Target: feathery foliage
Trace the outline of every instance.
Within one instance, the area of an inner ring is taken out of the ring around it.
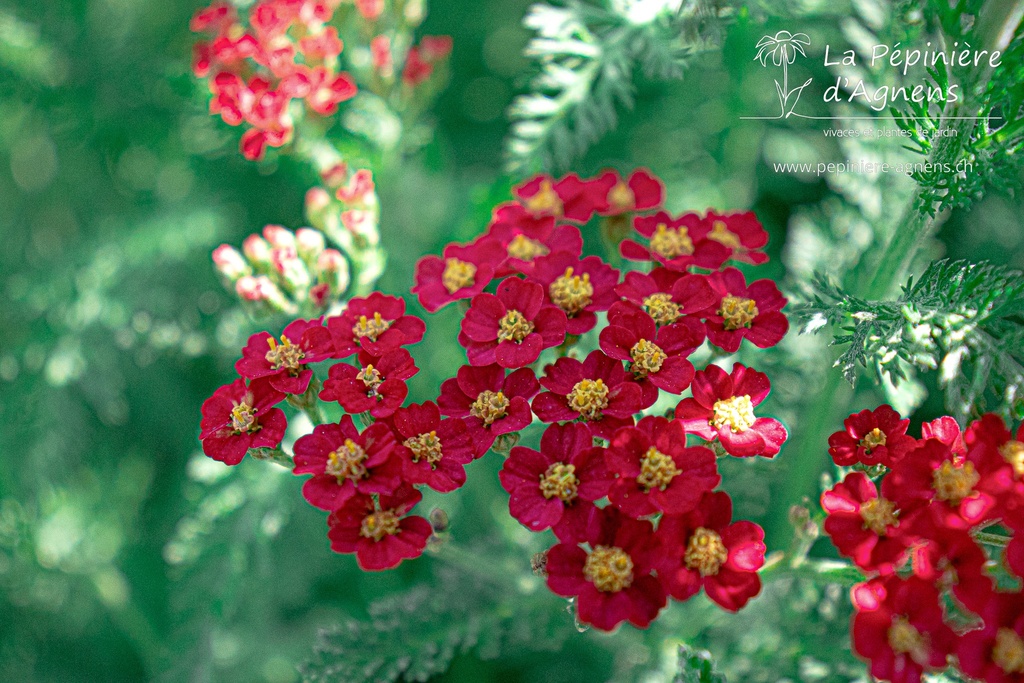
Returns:
[[[856,382],[858,365],[870,369],[879,383],[886,375],[895,383],[908,377],[909,367],[939,371],[939,382],[946,392],[946,406],[959,419],[987,408],[986,394],[994,394],[1003,412],[1019,412],[1024,379],[1024,282],[1020,272],[988,263],[942,260],[933,262],[915,283],[912,277],[895,301],[868,301],[845,292],[824,275],[817,274],[811,301],[796,307],[795,313],[805,321],[804,332],[815,332],[829,325],[838,326],[843,332],[836,335],[832,344],[847,347],[835,364],[851,384]]]
[[[513,124],[506,147],[507,171],[518,173],[539,169],[561,171],[618,124],[618,108],[632,108],[634,101],[634,73],[639,69],[647,78],[665,80],[682,78],[684,68],[695,53],[715,45],[720,14],[704,0],[666,0],[652,10],[654,3],[622,2],[601,6],[580,0],[570,0],[562,5],[533,4],[523,23],[536,34],[526,47],[525,54],[537,62],[538,70],[529,83],[529,92],[516,97],[508,111]]]

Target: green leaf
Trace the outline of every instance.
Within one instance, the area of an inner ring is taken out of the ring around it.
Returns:
[[[679,647],[679,658],[678,671],[672,683],[726,683],[726,678],[715,671],[714,663],[709,652],[705,650],[695,650],[684,644]]]

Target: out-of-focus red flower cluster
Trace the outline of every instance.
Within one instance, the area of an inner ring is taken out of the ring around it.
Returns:
[[[1024,578],[1024,530],[1024,427],[1012,434],[1000,417],[988,413],[962,430],[953,418],[944,417],[923,425],[920,439],[907,434],[909,421],[886,405],[849,416],[844,430],[831,435],[829,452],[838,466],[855,468],[821,498],[827,515],[824,528],[841,554],[865,572],[869,580],[854,587],[851,596],[856,611],[851,628],[854,650],[869,660],[873,677],[899,683],[920,681],[923,673],[943,669],[953,662],[968,677],[994,683],[1024,682],[1024,592],[998,589],[991,570],[998,562],[1009,577]]]
[[[338,61],[344,47],[339,33],[340,19],[335,15],[351,9],[351,2],[343,7],[342,0],[258,0],[240,14],[232,4],[218,1],[198,11],[191,20],[191,30],[208,36],[194,44],[193,69],[196,76],[207,79],[211,93],[210,110],[231,126],[246,125],[239,147],[246,159],[260,160],[268,147],[281,147],[292,140],[296,119],[311,113],[324,117],[335,115],[340,104],[356,96],[358,86],[351,72],[341,69]],[[436,65],[451,52],[451,38],[427,36],[416,46],[407,47],[399,57],[403,81],[413,87],[429,79]],[[379,73],[393,68],[396,60],[389,35],[381,33],[370,44],[374,68]],[[355,2],[354,9],[363,25],[358,35],[377,29],[384,11],[384,2]]]
[[[665,194],[660,180],[641,169],[626,178],[612,171],[592,179],[536,177],[515,188],[516,200],[497,206],[485,234],[468,245],[446,245],[441,256],[425,256],[417,265],[413,292],[431,313],[459,300],[465,308],[458,340],[469,360],[442,384],[436,401],[406,405],[407,381],[419,371],[407,347],[422,340],[426,325],[406,312],[403,300],[378,293],[351,300],[340,316],[292,322],[278,338],[264,332],[251,337],[236,368],[244,379],[221,389],[204,407],[203,444],[207,455],[234,464],[252,447],[274,447],[284,429],[284,415],[273,406],[286,398],[301,408],[316,400],[340,406],[341,421],[320,424],[294,444],[294,473],[312,475],[302,488],[309,503],[329,512],[329,537],[336,552],[353,552],[364,569],[386,569],[422,552],[432,531],[426,520],[409,514],[420,498],[417,486],[449,493],[466,483],[466,466],[492,449],[507,458],[499,476],[513,517],[533,532],[551,530],[558,542],[543,555],[548,586],[558,595],[575,598],[578,620],[608,631],[625,621],[646,628],[671,597],[683,601],[703,590],[724,609],[736,611],[761,590],[758,572],[764,562],[764,531],[753,522],[732,520],[732,501],[719,487],[718,457],[775,456],[788,436],[781,422],[757,413],[772,388],[766,375],[743,365],[694,367],[690,357],[707,342],[727,354],[738,350],[744,340],[761,349],[780,343],[788,328],[782,295],[771,280],[748,281],[730,262],[763,263],[767,234],[751,213],[671,216],[661,209]],[[593,217],[632,221],[637,237],[621,242],[621,254],[637,267],[624,273],[596,256],[583,256],[583,230]],[[535,422],[547,424],[536,449],[517,445],[520,432]],[[321,387],[310,365],[334,358]]]

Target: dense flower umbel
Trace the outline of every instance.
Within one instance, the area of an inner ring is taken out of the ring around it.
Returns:
[[[405,314],[405,303],[402,299],[375,292],[366,297],[350,299],[343,313],[327,318],[326,325],[332,336],[335,358],[344,359],[359,351],[364,351],[370,355],[379,358],[401,346],[418,343],[424,335],[425,323],[417,317]]]
[[[423,551],[432,532],[428,519],[407,514],[422,498],[422,494],[407,484],[391,495],[380,495],[375,503],[374,498],[364,494],[357,494],[351,497],[328,517],[329,535],[332,550],[341,553],[354,553],[361,569],[375,571],[393,568],[406,559],[418,557]]]
[[[533,532],[553,527],[558,538],[570,540],[581,537],[590,514],[595,509],[592,502],[606,496],[613,477],[606,468],[602,449],[594,446],[590,430],[582,424],[556,425],[548,426],[541,438],[540,451],[523,447],[513,448],[499,475],[502,486],[510,495],[509,509],[512,516]]]
[[[763,566],[765,550],[763,529],[750,521],[732,521],[732,501],[725,492],[705,492],[697,507],[693,511],[677,516],[666,515],[660,522],[657,534],[662,550],[658,566],[659,575],[669,594],[679,600],[687,600],[704,588],[709,598],[728,611],[737,611],[760,591],[761,584],[757,572]]]
[[[836,464],[842,466],[850,466],[858,463],[866,465],[881,464],[891,468],[897,462],[911,449],[917,445],[916,440],[906,434],[910,421],[902,418],[890,405],[882,405],[872,411],[867,409],[849,416],[844,422],[845,430],[832,434],[829,439],[829,453]]]
[[[323,388],[319,395],[320,399],[326,401],[336,401],[349,413],[369,412],[373,417],[381,418],[390,416],[401,406],[409,392],[405,381],[419,372],[409,352],[402,348],[386,353],[380,360],[360,353],[360,367],[339,363],[331,367]]]
[[[459,341],[466,349],[471,365],[488,365],[496,363],[504,368],[519,368],[534,363],[544,349],[560,345],[565,339],[566,317],[564,312],[552,306],[545,306],[544,289],[538,284],[509,276],[498,285],[496,295],[485,293],[475,296],[462,322]]]
[[[787,429],[776,419],[755,416],[754,410],[770,393],[770,383],[766,375],[736,363],[730,375],[716,365],[710,365],[703,371],[697,372],[691,386],[693,397],[683,399],[676,408],[675,417],[681,421],[686,432],[695,434],[709,441],[718,439],[727,453],[742,457],[761,455],[771,458],[778,453],[788,436]]]
[[[455,301],[471,298],[483,291],[494,276],[496,269],[505,259],[506,251],[498,241],[490,238],[485,238],[464,246],[451,244],[444,248],[443,257],[425,256],[416,264],[415,283],[411,292],[417,295],[421,304],[428,312],[435,312]]]
[[[721,479],[717,471],[715,454],[709,449],[701,446],[687,447],[685,435],[679,422],[649,415],[640,420],[636,426],[619,429],[612,438],[605,454],[605,460],[609,469],[618,476],[608,495],[611,503],[630,516],[638,518],[662,512],[672,515],[684,514],[695,508],[705,492],[709,492],[717,486]]]
[[[611,307],[608,315],[609,325],[600,332],[600,348],[610,357],[626,362],[643,394],[642,407],[649,407],[656,402],[660,389],[672,394],[681,394],[690,384],[694,375],[694,367],[687,357],[704,342],[704,328],[697,320],[684,318],[675,323],[658,328],[652,317],[630,303],[620,302]]]
[[[683,271],[692,266],[716,270],[729,258],[731,251],[719,242],[708,238],[709,228],[696,214],[690,213],[674,218],[663,210],[649,216],[641,216],[634,219],[634,227],[637,233],[648,240],[648,245],[644,246],[633,240],[624,240],[620,246],[620,254],[630,261],[654,261],[672,270]]]
[[[534,413],[544,422],[557,422],[581,419],[589,426],[593,434],[607,439],[619,427],[633,424],[633,415],[640,410],[642,397],[641,390],[620,363],[598,350],[590,353],[583,362],[570,358],[560,358],[553,364],[546,367],[540,383],[547,391],[538,394],[532,405]]]
[[[313,432],[297,440],[294,447],[295,474],[313,474],[303,487],[303,495],[311,505],[324,510],[336,510],[356,494],[393,494],[402,483],[402,463],[395,453],[396,440],[386,424],[374,424],[359,433],[349,415],[344,415],[339,423],[331,423],[316,426]]]
[[[585,529],[577,536],[565,539],[547,552],[547,584],[558,595],[576,598],[578,621],[609,631],[626,620],[641,628],[647,627],[666,603],[665,590],[653,573],[659,550],[651,521],[630,519],[613,507],[595,508]],[[579,544],[588,544],[586,550]]]
[[[909,521],[895,502],[879,495],[876,486],[864,473],[854,472],[821,496],[821,504],[828,515],[824,523],[824,528],[842,555],[853,560],[855,564],[865,570],[890,573],[905,562],[910,545],[917,539],[909,530]]]
[[[605,263],[598,257],[592,255],[582,259],[565,252],[557,252],[538,258],[534,261],[531,278],[542,285],[548,301],[567,315],[566,333],[573,335],[581,335],[594,328],[597,322],[596,312],[606,310],[619,299],[614,290],[619,281],[619,271]]]
[[[956,640],[956,636],[944,622],[938,591],[933,584],[914,576],[905,580],[895,576],[890,576],[855,586],[850,593],[856,612],[852,624],[852,638],[855,651],[870,661],[870,671],[873,676],[896,683],[917,683],[924,672],[943,668]]]
[[[285,327],[280,337],[275,339],[269,332],[262,332],[252,335],[243,351],[243,355],[234,367],[241,376],[253,379],[266,377],[276,390],[290,394],[301,394],[306,391],[313,374],[309,365],[329,358],[333,352],[330,333],[323,327],[321,317],[313,320],[297,320]]]
[[[249,448],[267,447],[272,448],[279,445],[288,423],[283,412],[274,406],[284,400],[284,394],[274,389],[267,378],[253,380],[247,387],[245,379],[239,379],[216,390],[212,396],[202,404],[201,438],[204,454],[229,465],[236,465],[243,459]]]
[[[705,311],[708,341],[730,353],[738,351],[743,338],[759,348],[769,348],[779,343],[789,329],[787,318],[780,310],[788,303],[771,280],[758,280],[747,286],[744,276],[737,268],[726,268],[723,272],[710,274],[709,282],[718,296],[716,303]]]
[[[531,368],[522,368],[506,375],[505,369],[495,364],[481,367],[465,366],[458,369],[456,377],[443,381],[438,402],[442,414],[463,419],[468,427],[473,440],[477,457],[482,456],[493,444],[497,436],[519,431],[529,425],[532,420],[529,402],[541,388]]]
[[[462,486],[466,480],[464,465],[472,461],[474,457],[473,442],[464,421],[451,418],[442,420],[437,405],[429,401],[422,404],[414,404],[397,410],[391,420],[398,443],[396,451],[403,463],[405,480],[413,484],[424,484],[440,492],[450,492]]]

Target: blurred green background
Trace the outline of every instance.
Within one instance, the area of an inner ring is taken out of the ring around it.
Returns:
[[[268,222],[301,227],[303,193],[315,181],[308,169],[286,158],[258,166],[237,154],[237,132],[207,114],[204,87],[191,76],[189,18],[199,4],[134,0],[47,0],[0,5],[0,527],[0,681],[297,681],[297,666],[312,658],[318,628],[366,617],[368,604],[418,585],[445,586],[455,595],[492,590],[485,585],[453,586],[439,559],[428,557],[382,574],[359,573],[353,558],[330,553],[323,514],[303,503],[299,479],[270,464],[248,461],[231,470],[200,456],[197,439],[200,403],[227,380],[244,338],[257,327],[239,315],[211,268],[209,252],[221,242],[236,244]],[[803,177],[773,172],[771,161],[838,161],[855,153],[880,158],[909,158],[896,142],[850,150],[807,121],[751,122],[738,117],[770,107],[774,96],[752,54],[762,32],[795,25],[818,41],[857,42],[861,31],[896,32],[894,19],[865,14],[866,2],[775,3],[727,27],[723,49],[698,56],[682,80],[658,81],[636,74],[637,105],[572,168],[583,174],[646,165],[666,180],[671,209],[753,208],[771,232],[771,264],[759,274],[795,282],[817,267],[844,272],[883,238],[871,227],[892,219],[913,185],[907,177]],[[436,134],[422,151],[378,177],[388,269],[379,286],[388,293],[408,292],[416,258],[477,234],[514,179],[501,174],[506,109],[529,75],[523,0],[434,0],[421,32],[454,36],[451,81],[431,115]],[[845,592],[795,581],[776,582],[740,616],[725,615],[702,602],[672,607],[650,635],[627,629],[615,636],[576,632],[561,600],[537,589],[536,602],[552,635],[545,653],[539,624],[517,623],[526,633],[485,657],[469,646],[441,681],[664,680],[663,661],[679,638],[707,647],[736,680],[846,680],[861,675],[847,643]],[[454,539],[484,547],[526,574],[528,556],[543,545],[508,518],[494,456],[472,466],[469,487],[439,502],[451,515]],[[1004,193],[992,193],[970,211],[955,211],[944,224],[939,249],[958,257],[1024,265],[1021,203]],[[773,376],[772,409],[799,434],[804,388],[830,371],[819,342],[792,337],[784,354],[753,360]],[[774,529],[788,522],[775,492],[791,477],[784,451],[775,463],[732,463],[724,476],[739,513]],[[413,382],[413,399],[433,399],[448,370],[463,362],[453,339],[459,314],[449,309],[431,320],[427,341],[413,351],[422,370]],[[933,395],[915,415],[916,422],[938,415],[942,401]],[[854,399],[857,406],[880,400],[866,383]],[[802,66],[827,80],[819,59]]]

